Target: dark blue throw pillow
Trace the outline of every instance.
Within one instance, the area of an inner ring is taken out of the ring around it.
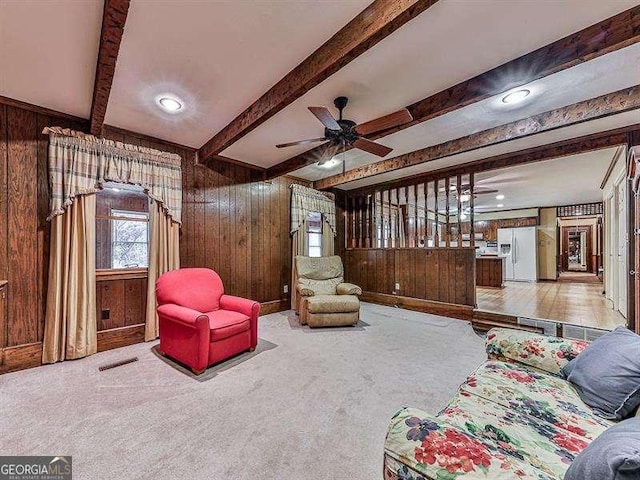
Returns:
[[[573,360],[563,367],[562,372],[567,380],[571,382],[577,389],[582,400],[593,409],[595,413],[607,419],[616,420],[621,420],[628,417],[640,404],[640,337],[625,327],[619,327],[598,338]]]
[[[574,460],[565,475],[564,480],[640,480],[640,418],[634,417],[623,421],[607,430],[588,445]]]

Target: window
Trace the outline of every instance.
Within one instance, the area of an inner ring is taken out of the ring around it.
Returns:
[[[308,214],[306,225],[307,223],[308,249],[308,257],[322,257],[322,215],[316,212],[312,212]]]
[[[112,228],[111,237],[111,269],[148,267],[148,213],[135,212],[111,209],[111,224]]]
[[[148,268],[149,223],[148,198],[140,187],[111,183],[106,183],[103,189],[97,193],[96,204],[96,268],[100,270]]]

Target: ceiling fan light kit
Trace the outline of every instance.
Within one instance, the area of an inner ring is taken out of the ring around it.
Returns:
[[[388,115],[360,124],[348,119],[343,118],[343,111],[348,103],[348,98],[343,95],[334,99],[334,106],[340,111],[337,121],[326,107],[308,107],[311,113],[325,126],[324,137],[280,144],[276,145],[277,149],[291,146],[304,145],[323,141],[329,146],[345,149],[350,146],[381,157],[388,155],[393,149],[363,137],[364,136],[405,124],[412,121],[413,117],[407,109],[403,109]],[[327,159],[325,154],[318,162],[318,166],[324,166],[331,160],[333,155]]]

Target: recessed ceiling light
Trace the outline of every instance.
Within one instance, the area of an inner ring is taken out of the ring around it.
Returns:
[[[498,200],[502,200],[506,197],[502,194],[500,194],[496,196],[496,199]]]
[[[504,205],[502,204],[498,204],[497,207],[500,208],[504,207]]]
[[[162,97],[158,100],[158,104],[166,111],[172,113],[179,111],[183,107],[182,103],[178,100],[174,98],[170,97]]]
[[[522,101],[527,97],[528,97],[531,92],[527,89],[521,89],[512,92],[506,95],[502,98],[502,102],[508,104],[513,104],[518,103]]]

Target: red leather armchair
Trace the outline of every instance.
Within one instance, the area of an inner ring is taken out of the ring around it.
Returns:
[[[218,274],[212,270],[204,268],[186,268],[168,272],[160,276],[156,282],[157,310],[159,321],[160,353],[170,357],[190,367],[195,374],[200,375],[209,366],[248,350],[253,351],[257,344],[257,321],[261,305],[254,301],[224,294],[224,287]]]

